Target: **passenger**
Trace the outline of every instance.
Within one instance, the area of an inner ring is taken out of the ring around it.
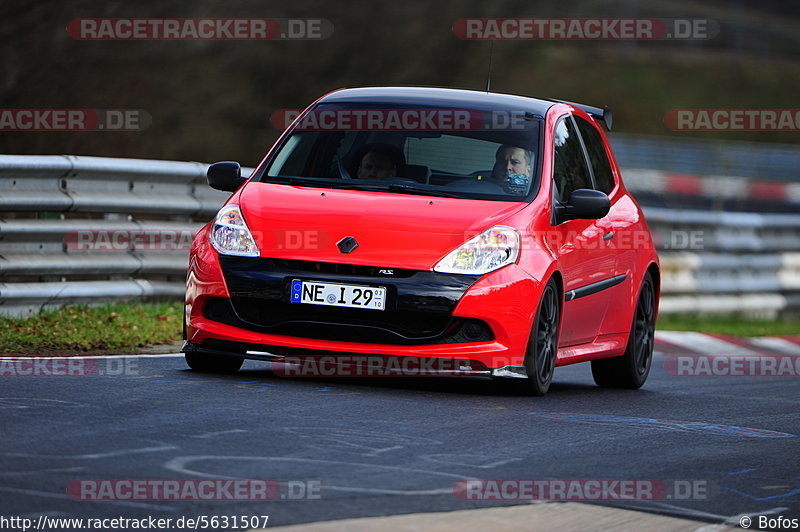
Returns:
[[[388,145],[371,145],[366,148],[366,152],[361,159],[357,171],[357,177],[360,179],[382,179],[396,177],[401,174],[405,165],[404,157],[402,153],[398,148]]]

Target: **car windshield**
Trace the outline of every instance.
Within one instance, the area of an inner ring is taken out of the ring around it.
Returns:
[[[318,106],[299,118],[292,131],[272,157],[263,173],[257,179],[263,182],[284,183],[296,185],[502,201],[523,201],[538,188],[539,148],[541,117],[520,110],[508,111],[442,108],[329,104]]]

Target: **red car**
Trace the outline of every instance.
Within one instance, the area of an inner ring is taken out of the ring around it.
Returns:
[[[417,370],[429,373],[488,375],[500,381],[519,383],[535,396],[548,392],[555,366],[591,361],[594,379],[599,386],[638,388],[646,381],[650,369],[660,288],[659,261],[640,207],[625,188],[603,127],[611,129],[611,110],[565,102],[485,92],[431,88],[362,88],[334,91],[315,102],[293,121],[250,177],[243,180],[239,164],[225,161],[208,168],[209,185],[234,193],[212,221],[199,231],[192,246],[187,280],[184,353],[190,368],[202,371],[236,372],[245,358],[274,361],[320,357],[351,363],[359,356],[418,362]]]

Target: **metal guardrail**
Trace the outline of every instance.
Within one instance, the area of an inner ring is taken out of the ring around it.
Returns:
[[[663,171],[693,175],[714,175],[751,178],[759,178],[773,181],[800,182],[800,152],[795,145],[790,144],[764,143],[741,141],[700,139],[696,137],[690,138],[612,133],[611,140],[616,159],[622,168],[655,169]]]
[[[26,315],[70,303],[96,303],[116,300],[182,298],[190,239],[197,229],[207,222],[229,195],[209,188],[204,177],[207,165],[201,163],[66,156],[0,156],[0,315]],[[744,312],[771,315],[800,309],[800,215],[741,213],[677,210],[645,206],[645,211],[662,259],[662,312]],[[104,242],[96,239],[84,250],[80,237],[100,231],[114,235],[135,235],[126,242]]]
[[[740,312],[770,317],[787,312],[797,312],[800,308],[800,214],[770,214],[696,211],[643,207],[661,259],[663,297],[661,311],[666,313],[677,312],[717,313]]]
[[[73,156],[22,156],[0,155],[0,191],[2,195],[1,212],[59,212],[142,214],[174,216],[206,216],[216,211],[227,196],[208,187],[205,181],[206,165],[202,163]]]
[[[735,252],[755,252],[800,251],[800,214],[774,214],[680,210],[644,206],[645,213],[657,246],[664,250],[679,248],[701,249],[706,252],[724,253]],[[681,245],[685,240],[690,240],[689,244]]]
[[[18,156],[0,155],[0,315],[27,315],[39,310],[71,303],[93,303],[117,300],[173,298],[183,297],[188,251],[176,252],[174,242],[163,242],[162,235],[193,235],[218,209],[229,195],[209,188],[205,179],[206,165],[201,163],[70,156]],[[90,249],[81,249],[80,235],[97,234],[98,229],[112,235],[158,235],[156,242],[132,242],[126,250],[118,245],[98,246],[96,241]]]
[[[793,213],[800,212],[800,179],[794,182],[783,182],[717,175],[696,175],[682,174],[660,170],[636,168],[625,168],[624,172],[626,188],[635,194],[639,200],[645,204],[685,209],[745,212],[776,212]]]

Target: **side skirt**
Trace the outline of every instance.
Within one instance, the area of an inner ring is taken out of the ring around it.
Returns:
[[[600,335],[591,342],[573,346],[559,348],[556,360],[556,366],[562,366],[586,361],[595,359],[606,358],[624,355],[628,340],[629,334],[625,333],[617,334]]]

